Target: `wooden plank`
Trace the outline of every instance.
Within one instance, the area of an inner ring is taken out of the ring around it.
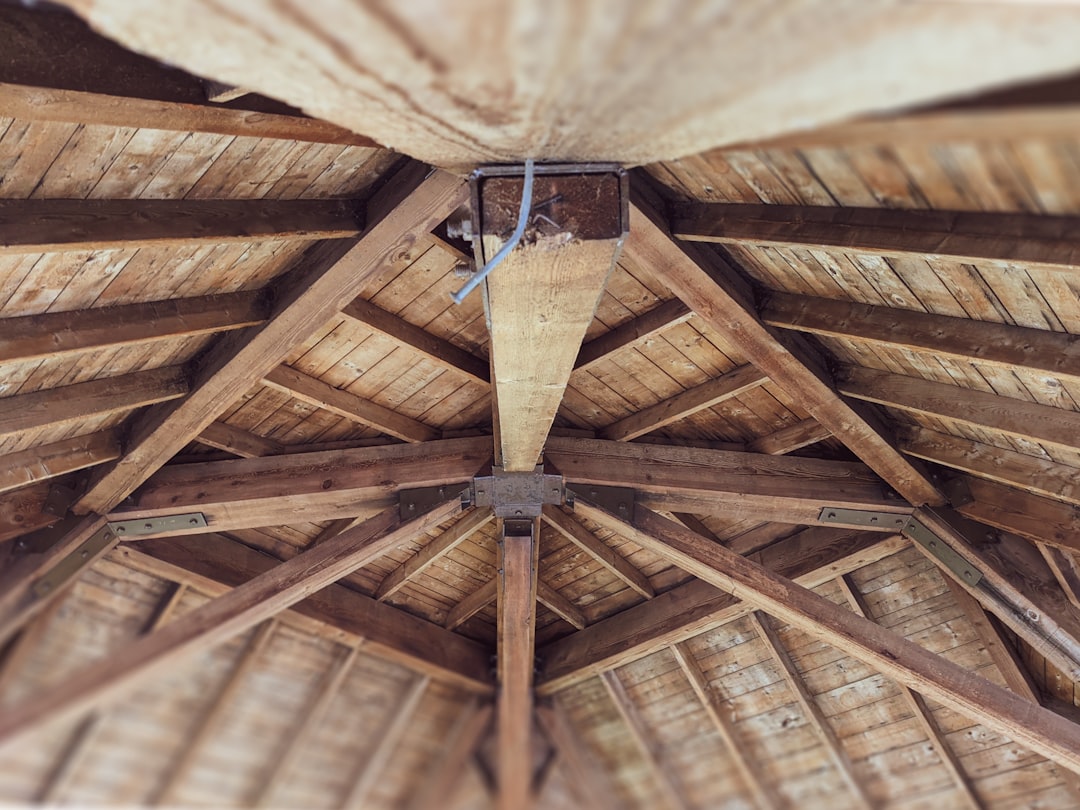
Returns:
[[[1076,608],[1080,609],[1080,568],[1073,554],[1047,544],[1036,544],[1039,550],[1069,602]]]
[[[745,393],[769,382],[769,378],[753,366],[744,365],[707,382],[689,389],[609,425],[599,432],[604,439],[620,441],[629,441]]]
[[[527,810],[532,804],[533,759],[531,742],[533,719],[533,686],[537,584],[537,566],[540,520],[534,519],[528,530],[508,527],[506,521],[499,521],[498,574],[496,581],[498,675],[499,689],[496,703],[497,753],[497,787],[496,805],[499,810]]]
[[[1080,379],[1080,336],[1025,327],[915,311],[777,292],[770,294],[761,311],[762,319],[770,325],[810,333],[929,353],[962,361],[1010,369],[1018,366],[1058,376]]]
[[[748,452],[776,455],[783,455],[830,438],[833,433],[814,419],[806,419],[768,435],[756,439],[748,444],[746,448]]]
[[[169,300],[83,310],[39,314],[0,320],[0,363],[68,355],[177,337],[203,335],[234,330],[261,323],[269,315],[269,301],[258,291],[244,291],[235,293]]]
[[[434,540],[429,542],[419,551],[384,577],[375,594],[376,599],[382,602],[392,596],[412,578],[418,575],[444,555],[455,548],[495,518],[491,509],[482,508],[472,510]]]
[[[562,619],[578,630],[584,629],[588,621],[581,610],[555,589],[539,579],[537,585],[537,601],[542,604]]]
[[[15,538],[20,538],[35,531],[49,526],[57,522],[61,516],[56,509],[51,509],[47,506],[52,485],[47,482],[41,482],[6,493],[0,493],[0,543]]]
[[[477,357],[449,342],[433,335],[421,328],[359,297],[345,307],[342,314],[390,338],[400,344],[442,365],[453,369],[478,382],[486,384],[490,381],[489,365],[487,361]]]
[[[280,442],[248,432],[227,423],[216,421],[206,426],[194,440],[198,443],[224,451],[243,458],[256,458],[266,456],[280,455],[285,452],[285,447]]]
[[[744,616],[752,609],[731,595],[703,582],[692,581],[657,596],[652,600],[595,623],[584,630],[546,645],[539,651],[542,665],[538,678],[538,694],[551,694],[609,669],[627,664],[675,644]],[[883,559],[909,545],[903,538],[858,531],[814,528],[793,535],[749,556],[751,560],[808,588],[827,582],[840,573],[847,573]]]
[[[0,457],[0,492],[5,492],[107,462],[119,457],[121,450],[118,436],[115,431],[107,430],[42,445]]]
[[[605,544],[590,531],[575,517],[563,508],[552,505],[545,505],[543,509],[543,520],[621,580],[629,587],[647,599],[651,599],[655,592],[647,577],[620,554]]]
[[[676,523],[647,510],[636,510],[633,525],[586,505],[587,515],[716,587],[737,592],[747,602],[863,662],[903,684],[1004,735],[1074,772],[1080,772],[1080,727],[1050,711],[1032,707],[1028,701],[794,583],[716,544],[711,544]]]
[[[496,600],[497,582],[493,578],[471,593],[449,611],[444,623],[444,627],[449,630],[455,629]]]
[[[1007,435],[1074,449],[1080,446],[1080,413],[957,386],[860,367],[848,367],[843,371],[838,388],[844,395],[914,413],[950,419],[967,425],[1001,432]]]
[[[692,204],[682,208],[671,224],[676,238],[702,242],[783,247],[835,248],[892,257],[933,256],[974,264],[988,260],[1014,263],[1031,267],[1072,267],[1080,264],[1080,255],[1071,236],[1080,224],[1077,218],[1042,214],[873,208],[769,205]]]
[[[341,200],[80,200],[0,200],[0,255],[46,253],[68,251],[238,243],[248,243],[264,239],[320,240],[356,237],[364,231],[351,203]]]
[[[23,394],[18,394],[0,399],[0,437],[48,426],[65,425],[95,417],[125,412],[156,403],[163,403],[185,396],[190,387],[183,367],[173,366],[111,377]]]
[[[402,541],[447,519],[461,507],[455,499],[412,521],[400,523],[396,508],[387,510],[363,524],[284,562],[107,658],[87,668],[78,680],[43,692],[0,719],[0,739],[9,740],[27,733],[43,722],[73,717],[91,706],[100,705],[129,692],[133,686],[163,672],[189,653],[214,646],[294,605],[313,592],[380,557]]]
[[[274,314],[264,325],[243,332],[239,338],[227,336],[205,357],[199,383],[177,406],[152,409],[132,427],[133,440],[124,458],[105,467],[102,473],[96,475],[77,505],[78,510],[106,512],[113,508],[281,361],[291,348],[314,334],[327,320],[353,300],[371,275],[385,269],[387,256],[392,256],[391,263],[403,263],[418,233],[427,233],[466,200],[466,189],[461,179],[437,172],[428,176],[426,168],[412,163],[397,173],[367,205],[368,229],[357,243],[324,242],[306,255],[302,266],[280,287]]]
[[[1008,532],[1016,534],[1035,542],[1047,543],[1072,552],[1080,551],[1080,508],[1006,486],[972,477],[966,477],[962,480],[970,491],[972,500],[958,505],[956,510],[966,517]]]
[[[928,706],[921,696],[901,684],[900,690],[905,702],[940,758],[942,764],[950,774],[957,787],[963,805],[973,810],[982,810],[985,806],[975,791],[970,778],[965,772],[961,763],[950,747]],[[864,618],[874,620],[863,594],[848,575],[837,577],[836,582],[852,610]]]
[[[758,807],[763,809],[787,807],[787,803],[777,790],[773,780],[763,770],[756,759],[745,753],[730,709],[708,679],[694,656],[689,644],[683,642],[674,645],[670,648],[702,707],[723,741],[727,754]]]
[[[835,390],[821,362],[807,351],[780,339],[758,319],[751,292],[731,267],[694,246],[675,242],[666,229],[665,217],[656,203],[647,199],[636,184],[632,189],[631,231],[626,248],[628,257],[645,268],[652,268],[678,298],[684,301],[699,317],[728,339],[745,357],[803,406],[805,410],[913,505],[927,503],[939,505],[947,501],[934,484],[893,446],[884,431],[871,416],[849,405]]]
[[[380,503],[406,489],[468,482],[491,458],[491,437],[480,437],[411,444],[399,444],[362,448],[179,465],[163,469],[141,488],[131,504],[125,504],[111,513],[113,521],[198,511],[204,514],[211,529],[283,525],[315,519],[325,520],[355,516],[364,511],[366,504]]]
[[[339,389],[286,365],[280,365],[264,376],[262,382],[268,386],[315,406],[400,439],[411,442],[423,442],[439,438],[440,432],[436,429],[344,390]]]
[[[473,755],[488,729],[491,721],[492,709],[490,705],[480,705],[474,698],[463,709],[450,732],[446,736],[442,755],[411,797],[407,806],[408,810],[427,810],[439,806],[452,806],[452,800],[463,776],[467,771],[467,762]]]
[[[758,516],[761,520],[807,524],[819,524],[822,507],[845,507],[903,513],[911,510],[891,496],[875,475],[862,464],[703,449],[553,437],[546,443],[545,458],[566,477],[575,491],[581,492],[584,485],[632,487],[654,508],[698,514],[722,513],[734,517]]]
[[[382,775],[413,721],[420,703],[429,685],[428,677],[419,676],[413,680],[399,704],[393,711],[387,722],[374,736],[376,742],[373,750],[356,773],[350,788],[340,806],[347,809],[368,807],[368,797]]]
[[[574,728],[566,711],[558,700],[536,706],[537,718],[551,744],[560,753],[560,760],[566,767],[574,787],[580,791],[586,806],[600,810],[616,810],[616,791],[602,764],[597,759]]]
[[[807,722],[827,752],[832,763],[859,806],[865,808],[873,806],[848,754],[844,749],[840,739],[803,679],[801,673],[782,642],[770,619],[756,611],[749,615],[751,625],[768,651],[789,691],[793,694]]]
[[[598,362],[624,349],[641,343],[676,325],[686,322],[693,314],[687,306],[676,298],[661,303],[649,311],[618,326],[606,333],[583,344],[575,361],[574,371],[586,370]]]
[[[627,728],[629,735],[636,745],[654,782],[658,788],[664,804],[670,810],[689,810],[691,805],[685,796],[681,785],[667,767],[661,762],[659,751],[649,735],[644,721],[621,680],[615,671],[608,671],[600,676],[607,692]]]
[[[127,97],[0,82],[0,106],[8,116],[28,121],[41,121],[113,126],[129,128],[204,133],[372,147],[380,146],[371,139],[321,120],[238,109]]]

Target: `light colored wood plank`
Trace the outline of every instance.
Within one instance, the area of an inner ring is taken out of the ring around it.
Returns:
[[[748,444],[746,448],[748,452],[761,453],[772,455],[783,455],[830,438],[832,433],[814,419],[806,419],[768,435],[756,439]]]
[[[539,579],[537,585],[537,601],[542,604],[562,619],[578,630],[583,630],[588,622],[581,610],[555,589]]]
[[[216,421],[205,427],[195,439],[198,443],[224,451],[243,458],[255,458],[282,454],[285,450],[284,446],[278,441],[259,436],[224,422]]]
[[[543,521],[552,527],[620,579],[628,586],[647,599],[653,598],[655,592],[647,577],[618,552],[608,546],[591,532],[577,519],[563,508],[553,505],[545,505],[543,511]]]
[[[464,707],[447,736],[440,759],[433,767],[430,775],[426,776],[408,803],[408,810],[429,810],[433,807],[446,805],[450,806],[462,779],[467,772],[467,763],[486,733],[491,722],[492,709],[490,705],[481,706],[474,699]]]
[[[576,359],[574,371],[586,370],[610,356],[626,348],[639,344],[676,325],[687,321],[693,314],[686,305],[676,298],[662,303],[647,312],[616,327],[610,331],[583,344]]]
[[[575,730],[566,711],[557,699],[548,704],[537,705],[537,719],[552,745],[560,753],[560,762],[564,764],[575,787],[581,794],[586,806],[600,810],[615,810],[616,791],[602,765],[586,745],[580,734]]]
[[[449,611],[444,623],[445,629],[452,630],[458,627],[496,600],[497,584],[496,580],[492,579],[471,593]]]

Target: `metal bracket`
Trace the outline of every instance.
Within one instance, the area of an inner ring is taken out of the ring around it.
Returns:
[[[537,466],[533,472],[504,472],[500,467],[493,467],[493,475],[473,478],[472,495],[475,505],[492,507],[496,516],[502,518],[528,520],[540,516],[544,504],[562,504],[566,498],[565,480],[559,475],[543,474],[543,466]]]
[[[902,531],[908,522],[910,516],[898,513],[840,508],[824,507],[819,515],[819,520],[824,524],[836,524],[845,526],[862,527],[887,531],[894,530],[898,532]]]
[[[411,489],[399,492],[399,507],[401,519],[405,521],[413,519],[425,514],[434,508],[456,497],[460,497],[465,507],[471,501],[470,494],[470,485],[465,483],[444,485]]]
[[[573,505],[572,500],[569,496],[580,497],[612,514],[629,521],[633,519],[636,495],[635,489],[621,487],[594,485],[577,485],[568,495],[568,505]]]
[[[107,525],[121,538],[139,537],[207,527],[207,522],[204,515],[199,512],[188,513],[150,518],[111,522]]]
[[[969,586],[975,586],[982,580],[983,576],[982,572],[954,550],[935,533],[918,520],[912,516],[908,521],[903,530],[903,534],[926,549],[932,555]]]
[[[112,528],[112,524],[106,524],[89,538],[78,548],[62,559],[32,585],[33,596],[43,598],[60,589],[63,585],[115,544],[119,538]]]

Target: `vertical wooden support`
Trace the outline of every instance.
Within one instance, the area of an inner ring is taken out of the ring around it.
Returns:
[[[531,805],[532,755],[530,740],[532,732],[537,552],[540,522],[538,518],[531,521],[501,521],[498,550],[497,610],[498,616],[498,699],[497,703],[498,759],[498,810],[526,810]]]

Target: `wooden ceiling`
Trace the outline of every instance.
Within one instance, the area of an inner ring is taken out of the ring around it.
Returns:
[[[154,13],[98,0],[71,4],[97,28],[192,74],[128,52],[64,13],[0,7],[0,275],[0,800],[15,803],[411,808],[713,807],[1066,808],[1080,804],[1080,573],[1080,299],[1075,240],[1080,232],[1080,109],[1072,80],[907,113],[896,107],[1076,68],[1077,11],[1061,6],[1034,14],[1006,4],[778,5],[745,17],[713,5],[634,16],[598,4],[583,18],[556,3],[542,25],[530,3],[410,38],[433,10],[347,3],[318,19],[298,4],[250,5],[230,17],[216,5],[174,3]],[[548,295],[564,278],[522,249],[506,267],[530,279],[452,304],[474,257],[445,224],[469,205],[463,167],[526,156],[631,163],[626,242],[597,243],[567,296]],[[461,509],[455,493],[508,448],[508,432],[543,446],[543,461],[580,494],[575,507],[547,505],[527,546],[513,544],[487,508]],[[792,45],[749,84],[747,48],[715,47],[740,33]],[[453,497],[413,520],[397,512],[402,491],[445,485]],[[543,360],[551,411],[504,386]],[[633,488],[636,505],[618,515],[589,495],[603,485]],[[501,56],[482,71],[450,59],[465,38]],[[364,58],[350,62],[337,31],[366,30]],[[370,96],[399,74],[416,95]],[[537,31],[567,44],[558,61],[537,62],[547,46]],[[619,74],[585,69],[617,52],[628,66]],[[672,76],[718,73],[738,82],[674,82]],[[649,84],[673,89],[663,103],[645,103]],[[239,86],[224,103],[207,78]],[[852,72],[873,54],[880,70]]]

